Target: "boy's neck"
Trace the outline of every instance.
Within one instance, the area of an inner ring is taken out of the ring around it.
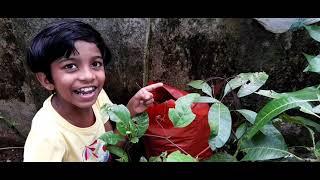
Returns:
[[[51,100],[51,103],[54,109],[66,120],[73,125],[82,128],[84,128],[92,126],[95,122],[95,116],[92,107],[91,108],[83,109],[73,106],[69,106],[64,104],[66,103],[61,103],[60,100],[56,94],[54,94]]]

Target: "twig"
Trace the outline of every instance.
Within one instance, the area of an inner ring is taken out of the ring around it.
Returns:
[[[207,147],[199,153],[196,155],[196,158],[200,157],[199,156],[210,148],[210,146]]]
[[[190,154],[188,153],[184,150],[169,139],[171,137],[165,137],[156,135],[148,134],[143,134],[146,136],[156,137],[160,138],[165,139],[175,146],[184,153],[186,154]]]
[[[0,148],[0,150],[4,150],[13,149],[23,149],[25,147],[3,147],[5,148]]]

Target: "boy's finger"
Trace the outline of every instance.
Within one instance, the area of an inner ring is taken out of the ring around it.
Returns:
[[[163,86],[163,83],[157,83],[149,85],[143,88],[146,89],[144,90],[151,91],[155,89]]]

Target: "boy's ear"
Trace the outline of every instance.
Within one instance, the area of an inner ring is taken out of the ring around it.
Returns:
[[[36,72],[36,76],[38,80],[44,88],[48,89],[46,90],[53,91],[54,89],[54,84],[53,84],[47,79],[46,75],[42,72],[38,72],[37,74]]]

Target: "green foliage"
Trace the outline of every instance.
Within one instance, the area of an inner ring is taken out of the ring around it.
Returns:
[[[223,97],[224,96],[231,91],[241,86],[237,94],[238,97],[243,97],[248,95],[254,92],[260,88],[266,81],[268,79],[268,75],[264,72],[258,72],[254,73],[242,73],[238,75],[234,78],[232,79],[226,84]]]
[[[111,131],[109,131],[105,133],[98,138],[103,141],[105,144],[106,145],[116,145],[118,142],[123,141],[125,140],[123,136],[116,134],[115,134]]]
[[[310,26],[304,26],[305,28],[308,32],[311,37],[315,40],[319,42],[320,42],[320,26],[312,25],[308,25]]]
[[[196,116],[192,111],[190,106],[191,106],[193,102],[197,100],[200,96],[199,94],[195,93],[191,93],[182,97],[181,97],[176,101],[175,108],[170,108],[169,111],[169,119],[171,120],[175,127],[185,127],[189,125],[195,118]]]
[[[218,102],[212,105],[209,110],[208,117],[209,124],[211,132],[210,135],[209,144],[211,149],[214,150],[223,146],[228,140],[230,136],[231,132],[231,117],[229,109],[223,104]]]
[[[215,154],[208,159],[206,160],[203,161],[205,162],[238,162],[238,160],[233,156],[227,153],[225,153],[219,152]]]
[[[198,160],[189,155],[186,155],[182,153],[179,151],[175,151],[173,152],[167,156],[166,161],[167,162],[197,162]]]

